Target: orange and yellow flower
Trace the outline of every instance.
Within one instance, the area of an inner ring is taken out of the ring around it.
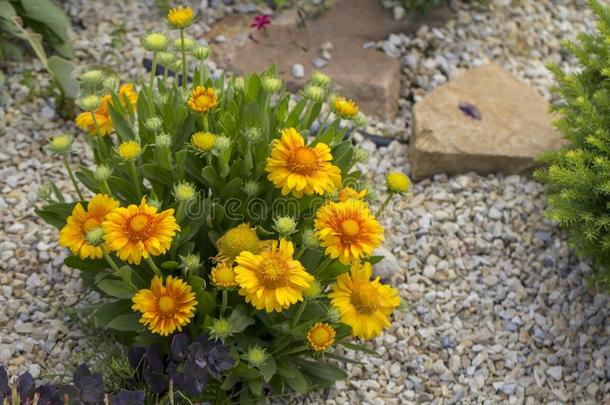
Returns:
[[[359,107],[353,101],[340,96],[334,96],[331,100],[330,105],[331,109],[340,117],[346,119],[350,119],[356,116],[359,111]]]
[[[350,199],[342,202],[329,202],[320,208],[316,214],[315,227],[321,246],[325,248],[325,253],[332,258],[338,258],[342,263],[347,264],[360,259],[361,257],[371,255],[373,250],[380,245],[383,238],[383,229],[371,213],[366,203],[360,200]]]
[[[271,250],[256,254],[246,251],[242,252],[236,259],[235,278],[240,287],[239,294],[245,297],[245,300],[259,310],[274,311],[280,312],[288,308],[295,303],[303,300],[303,290],[308,288],[314,280],[313,276],[308,273],[299,261],[293,259],[294,249],[292,242],[285,240],[272,242]]]
[[[92,136],[96,135],[97,131],[96,126],[96,122],[99,129],[100,136],[104,136],[109,134],[114,130],[108,109],[111,99],[110,95],[101,96],[101,104],[99,108],[92,113],[90,112],[83,112],[78,115],[75,120],[76,125],[81,129],[88,132]]]
[[[398,291],[392,287],[380,283],[379,277],[371,281],[372,265],[367,262],[362,265],[358,264],[353,266],[349,273],[339,275],[329,295],[332,305],[339,313],[342,322],[352,327],[352,335],[366,339],[371,339],[379,335],[384,328],[390,327],[389,316],[400,303]]]
[[[148,327],[151,332],[156,333],[162,336],[167,336],[175,331],[181,331],[183,327],[189,323],[194,315],[197,303],[195,296],[190,285],[180,279],[168,276],[164,286],[162,280],[158,275],[152,279],[150,289],[143,289],[138,291],[132,298],[132,310],[142,312],[140,323]]]
[[[237,286],[237,283],[235,279],[235,272],[232,264],[226,262],[222,262],[214,267],[211,271],[210,276],[212,282],[216,287],[225,289],[230,288]]]
[[[127,103],[130,103],[132,107],[136,107],[137,102],[138,98],[138,94],[133,83],[127,83],[122,85],[121,84],[118,95],[120,99],[124,106],[127,106]]]
[[[353,199],[362,200],[366,197],[367,193],[367,189],[363,189],[360,191],[358,191],[350,187],[345,187],[339,191],[339,200],[343,202],[353,198]]]
[[[197,86],[191,93],[190,97],[188,101],[188,105],[191,110],[198,113],[205,113],[210,110],[214,108],[218,105],[218,97],[214,88],[212,87],[207,87]]]
[[[94,246],[89,243],[86,238],[88,232],[99,227],[110,212],[120,206],[119,202],[109,196],[103,194],[99,194],[90,199],[86,211],[80,203],[77,203],[71,214],[67,219],[66,225],[62,228],[59,234],[59,244],[64,247],[69,248],[73,254],[78,256],[83,259],[101,259],[103,255],[101,246]]]
[[[126,208],[121,207],[108,214],[102,225],[105,239],[111,250],[115,251],[118,257],[131,264],[140,264],[142,258],[146,259],[150,256],[157,256],[165,253],[169,248],[176,233],[180,229],[173,214],[174,210],[169,209],[157,214],[157,208],[147,204],[144,197],[139,205],[132,204]]]
[[[330,324],[326,323],[316,322],[309,330],[307,334],[307,340],[310,346],[314,351],[319,352],[324,351],[333,344],[335,340],[336,332],[334,328]]]
[[[316,193],[320,195],[333,191],[341,185],[341,173],[339,168],[330,163],[333,159],[329,146],[323,143],[319,143],[313,147],[306,146],[302,135],[294,128],[287,128],[282,131],[281,138],[274,140],[270,155],[267,159],[266,171],[269,173],[268,178],[275,186],[280,188],[283,195],[291,193],[297,197]]]

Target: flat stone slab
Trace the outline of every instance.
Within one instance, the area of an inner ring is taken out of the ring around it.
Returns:
[[[438,8],[425,16],[415,15],[396,21],[388,10],[384,10],[378,0],[337,0],[333,6],[317,18],[303,22],[295,11],[284,11],[274,18],[271,25],[263,32],[257,32],[249,27],[251,16],[233,15],[214,25],[211,32],[205,35],[212,43],[219,34],[225,37],[225,41],[215,45],[214,59],[224,68],[238,72],[262,72],[275,63],[279,76],[285,79],[289,91],[297,91],[306,83],[314,70],[321,70],[333,79],[332,90],[355,100],[366,114],[382,119],[390,119],[396,116],[400,91],[400,62],[374,49],[366,49],[362,46],[367,42],[385,39],[391,33],[414,33],[423,23],[432,26],[443,24],[453,13],[447,8]],[[331,59],[326,66],[317,69],[312,63],[313,59],[321,58],[321,46],[328,42],[332,43]],[[292,68],[296,63],[304,66],[304,77],[296,78],[292,73]]]
[[[413,178],[420,179],[439,173],[458,174],[473,171],[482,174],[493,173],[518,174],[529,173],[536,165],[534,159],[544,152],[560,148],[563,142],[558,132],[552,125],[547,102],[532,88],[518,80],[495,64],[487,64],[468,71],[446,84],[438,87],[414,106],[412,139],[409,151]]]

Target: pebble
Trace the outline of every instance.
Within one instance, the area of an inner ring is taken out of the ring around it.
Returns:
[[[292,67],[292,73],[295,78],[303,78],[305,74],[305,70],[302,64],[294,64]]]

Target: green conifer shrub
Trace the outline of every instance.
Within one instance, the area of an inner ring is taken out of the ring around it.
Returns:
[[[581,33],[575,41],[568,41],[564,45],[570,54],[576,58],[580,66],[578,72],[570,73],[562,71],[556,64],[549,67],[558,82],[552,90],[560,98],[550,109],[557,114],[555,124],[567,142],[561,150],[544,154],[539,160],[546,166],[536,172],[535,176],[545,184],[549,207],[546,215],[568,232],[571,245],[581,257],[590,259],[594,269],[590,281],[596,286],[610,289],[610,9],[596,0],[588,1],[597,18],[597,31],[590,33]]]

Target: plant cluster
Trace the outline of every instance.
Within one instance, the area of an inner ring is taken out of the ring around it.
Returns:
[[[590,258],[596,267],[591,282],[606,288],[610,288],[610,158],[610,89],[607,82],[610,77],[610,49],[606,46],[610,40],[610,9],[595,0],[589,0],[590,6],[598,18],[597,32],[580,33],[577,42],[567,41],[564,46],[579,61],[581,68],[578,72],[568,73],[553,65],[549,67],[555,76],[557,84],[552,91],[561,98],[551,108],[558,115],[555,124],[567,142],[561,150],[547,153],[540,158],[545,167],[536,172],[536,177],[545,183],[550,207],[547,216],[561,225],[569,234],[571,244],[582,257]]]
[[[73,384],[58,384],[48,383],[37,385],[35,380],[29,372],[25,372],[17,377],[11,386],[6,369],[0,365],[0,404],[5,405],[38,405],[63,405],[67,404],[80,405],[97,405],[103,403],[107,405],[144,405],[145,395],[143,391],[135,391],[123,390],[113,395],[105,395],[103,383],[101,375],[92,373],[88,365],[82,364],[73,371]]]
[[[72,171],[69,161],[73,137],[65,134],[54,137],[49,146],[63,161],[79,199],[72,203],[52,184],[39,191],[46,204],[37,214],[59,229],[59,243],[73,253],[64,263],[79,270],[86,283],[111,301],[98,304],[91,315],[98,326],[108,327],[120,341],[131,347],[129,358],[135,373],[132,383],[154,396],[176,394],[191,401],[250,401],[270,392],[276,395],[328,387],[346,375],[337,362],[354,361],[332,352],[337,344],[354,350],[368,350],[352,342],[350,336],[370,340],[390,326],[390,315],[400,303],[397,290],[372,276],[372,265],[383,258],[372,255],[383,239],[383,230],[376,218],[393,195],[409,191],[410,181],[402,172],[388,175],[388,197],[375,215],[367,202],[372,195],[353,166],[367,155],[354,147],[347,130],[367,122],[354,102],[329,92],[330,78],[318,72],[295,101],[273,71],[239,77],[211,77],[205,63],[211,49],[186,38],[185,32],[195,19],[189,7],[170,9],[166,22],[178,33],[175,42],[164,32],[151,32],[142,39],[143,47],[152,53],[152,71],[145,84],[120,83],[118,77],[101,70],[90,70],[81,77],[85,94],[78,102],[84,111],[75,120],[84,131],[97,165]],[[177,44],[180,78],[157,75],[156,66],[169,52],[171,42]],[[314,133],[311,128],[317,119],[319,129]],[[195,73],[187,75],[192,63]]]

